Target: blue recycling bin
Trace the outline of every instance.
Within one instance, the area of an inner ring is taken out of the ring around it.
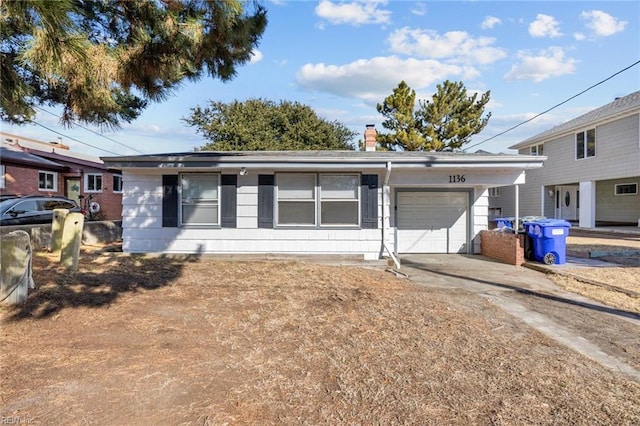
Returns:
[[[496,218],[494,219],[497,228],[502,228],[507,227],[505,228],[513,229],[513,225],[515,218],[513,217],[505,217],[503,218]]]
[[[555,219],[541,219],[523,223],[526,233],[532,238],[534,259],[539,262],[550,265],[555,264],[562,264],[566,263],[566,239],[568,235],[571,224],[565,220]]]

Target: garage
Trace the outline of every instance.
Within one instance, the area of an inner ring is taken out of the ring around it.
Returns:
[[[398,191],[396,199],[397,212],[396,219],[396,241],[397,253],[467,253],[468,242],[469,196],[468,192],[403,191]]]

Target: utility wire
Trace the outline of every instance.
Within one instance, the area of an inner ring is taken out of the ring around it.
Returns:
[[[508,129],[484,140],[465,148],[462,152],[466,152],[468,149],[473,148],[505,134],[543,115],[581,95],[594,88],[613,78],[618,75],[639,64],[640,60],[639,60],[599,82],[591,86],[575,95],[572,96],[564,101],[559,103],[548,109]]]
[[[90,147],[95,149],[115,155],[120,155],[120,154],[101,148],[79,140],[75,138],[71,137],[52,129],[44,125],[33,120],[28,120],[29,122],[37,125],[47,130],[64,137],[79,143]]]
[[[80,124],[76,121],[74,121],[74,124],[79,127],[92,133],[124,147],[131,150],[141,154],[145,154],[145,153],[135,148],[129,146],[95,131]],[[35,108],[41,111],[45,112],[58,118],[61,117],[50,111],[44,109],[36,105],[34,105]]]

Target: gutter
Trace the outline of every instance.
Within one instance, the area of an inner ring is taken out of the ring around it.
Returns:
[[[388,197],[389,188],[388,186],[390,178],[392,168],[392,164],[389,160],[386,164],[386,171],[382,189],[383,193],[382,194],[382,243],[384,248],[389,255],[393,261],[397,269],[401,269],[401,265],[399,260],[397,257],[389,247],[386,242],[386,225],[387,221],[385,219],[385,205],[389,204],[387,199]],[[390,208],[389,210],[389,218],[390,216]]]

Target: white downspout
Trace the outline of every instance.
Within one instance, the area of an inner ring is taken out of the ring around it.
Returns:
[[[392,163],[387,161],[386,166],[386,172],[383,184],[382,205],[382,240],[383,246],[393,261],[397,269],[400,269],[401,267],[400,261],[387,244],[386,237],[390,231],[387,227],[390,222],[390,207],[389,209],[388,218],[385,214],[385,206],[390,205],[390,190],[388,185],[389,183],[392,167]]]
[[[513,224],[514,229],[514,233],[518,234],[519,226],[519,186],[517,183],[515,186],[515,211],[514,226]]]

